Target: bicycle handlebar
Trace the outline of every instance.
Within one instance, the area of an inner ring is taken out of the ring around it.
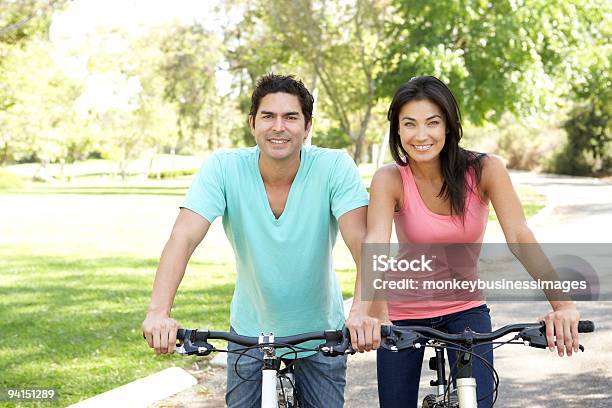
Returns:
[[[324,344],[319,345],[318,350],[325,355],[332,356],[356,353],[351,345],[350,334],[346,327],[341,330],[331,330],[312,332],[290,336],[277,337],[273,335],[247,336],[226,332],[195,329],[177,329],[177,340],[182,341],[180,353],[206,355],[213,351],[213,346],[208,343],[208,339],[215,339],[226,340],[246,347],[271,345],[286,346],[296,345],[311,340],[325,340]],[[477,333],[468,328],[461,333],[450,334],[425,326],[405,326],[385,325],[381,326],[381,337],[386,338],[382,343],[382,347],[395,351],[411,347],[422,341],[435,340],[442,342],[457,343],[470,347],[477,344],[493,341],[511,333],[519,333],[518,337],[522,339],[530,346],[538,348],[546,348],[547,344],[545,332],[545,323],[525,323],[513,324],[502,327],[490,333]],[[590,321],[580,321],[578,325],[578,333],[588,333],[594,331],[594,323]]]
[[[193,342],[198,341],[205,341],[212,339],[226,340],[236,344],[249,347],[264,343],[279,343],[291,345],[296,345],[311,340],[340,340],[343,335],[342,330],[332,330],[312,332],[290,336],[282,337],[277,337],[266,335],[255,337],[239,335],[227,332],[203,330],[182,329],[178,329],[177,334],[177,340],[189,339]]]
[[[469,340],[472,339],[479,343],[484,342],[493,341],[513,332],[520,332],[526,329],[535,328],[539,330],[545,329],[544,322],[538,323],[521,323],[508,325],[501,328],[490,333],[482,333],[474,332],[468,329],[462,333],[454,334],[447,333],[425,326],[399,326],[389,325],[381,326],[381,337],[389,337],[394,331],[407,332],[411,331],[443,341],[449,341],[453,342]],[[591,321],[579,321],[578,328],[578,333],[588,333],[594,331],[594,323]]]
[[[177,352],[190,355],[194,354],[201,355],[207,355],[214,350],[213,346],[207,342],[210,339],[215,339],[226,340],[247,347],[276,345],[280,347],[285,346],[294,346],[310,340],[325,340],[324,345],[320,345],[318,349],[324,354],[332,356],[335,355],[354,353],[350,347],[350,337],[348,334],[348,329],[344,328],[343,330],[332,330],[312,332],[290,336],[280,337],[276,337],[272,334],[256,337],[239,335],[234,333],[204,330],[178,329],[177,334],[177,339],[183,343],[177,348]]]
[[[421,340],[437,340],[443,342],[451,342],[469,346],[482,343],[491,342],[504,336],[511,333],[519,333],[519,337],[525,341],[530,346],[538,348],[546,348],[547,344],[544,321],[539,323],[525,323],[513,324],[502,327],[490,333],[481,333],[475,332],[467,328],[462,333],[454,334],[447,333],[425,326],[396,326],[390,325],[381,327],[381,337],[386,338],[381,347],[394,351],[412,347]],[[594,332],[594,323],[591,321],[579,321],[578,328],[578,332],[583,333]]]

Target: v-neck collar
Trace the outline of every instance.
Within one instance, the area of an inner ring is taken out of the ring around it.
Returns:
[[[302,146],[300,153],[300,161],[298,170],[292,182],[283,211],[277,219],[275,216],[270,205],[262,175],[259,166],[260,148],[256,146],[253,163],[257,176],[257,182],[259,186],[259,193],[263,204],[267,210],[268,216],[275,225],[281,225],[283,221],[286,217],[286,213],[291,209],[290,205],[293,201],[292,197],[294,193],[296,183],[300,182],[300,178],[302,173],[302,169],[304,165],[304,147]]]

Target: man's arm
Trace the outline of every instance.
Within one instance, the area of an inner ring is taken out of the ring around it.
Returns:
[[[146,317],[142,325],[143,333],[150,347],[155,349],[156,354],[174,352],[176,340],[176,332],[179,327],[178,323],[170,317],[171,310],[176,292],[184,275],[187,263],[196,247],[202,240],[210,227],[210,223],[200,215],[188,209],[183,208],[178,215],[169,239],[164,247],[154,281],[151,299]]]

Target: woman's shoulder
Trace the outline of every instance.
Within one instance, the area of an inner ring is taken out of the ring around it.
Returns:
[[[505,160],[500,156],[491,154],[488,154],[484,157],[482,157],[482,169],[481,184],[485,193],[486,193],[490,186],[491,186],[502,178],[509,177],[507,169]]]
[[[400,201],[403,196],[403,183],[399,168],[395,163],[389,163],[378,168],[373,177],[370,187],[371,196],[378,197],[382,196],[392,198],[398,202]]]
[[[482,157],[482,165],[483,177],[486,177],[488,175],[494,175],[500,172],[507,172],[506,167],[506,163],[504,159],[500,156],[492,154],[488,154]]]
[[[398,166],[394,163],[391,163],[384,165],[377,169],[373,177],[372,182],[383,182],[388,183],[393,182],[397,182],[401,183],[402,181],[401,175]]]

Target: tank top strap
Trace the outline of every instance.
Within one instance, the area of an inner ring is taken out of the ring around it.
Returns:
[[[402,166],[396,163],[395,164],[399,171],[402,179],[403,188],[402,207],[402,211],[406,209],[410,198],[415,194],[413,187],[415,184],[411,170],[408,165]]]

